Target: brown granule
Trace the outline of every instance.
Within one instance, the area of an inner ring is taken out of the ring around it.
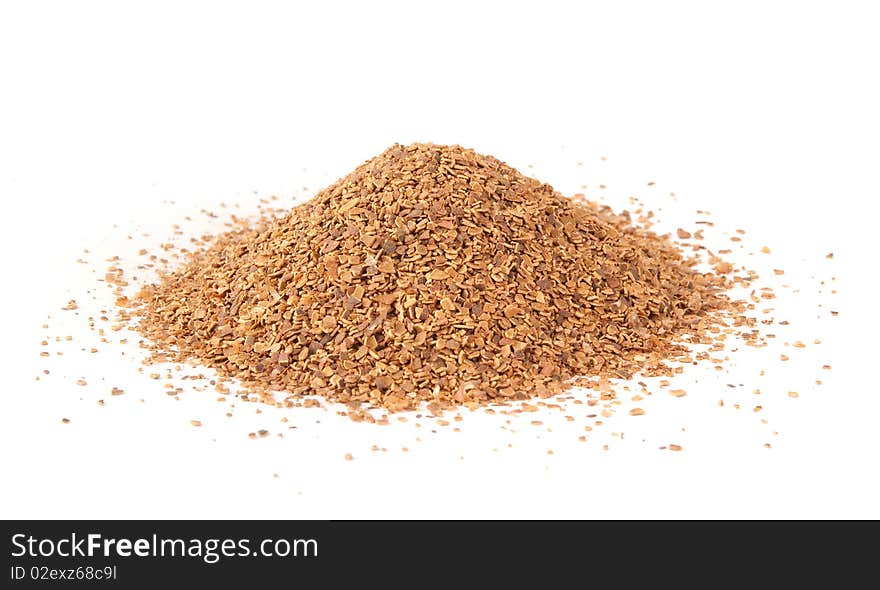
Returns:
[[[202,422],[199,420],[191,420],[190,422],[192,426],[196,427],[200,427],[202,426]]]
[[[186,252],[189,261],[121,303],[152,351],[151,361],[195,359],[274,401],[269,392],[283,392],[287,405],[318,405],[310,396],[393,411],[413,409],[428,401],[439,411],[457,405],[474,406],[555,394],[584,377],[629,378],[635,373],[672,375],[665,361],[686,357],[685,336],[694,342],[709,341],[726,314],[737,307],[725,296],[733,266],[713,256],[714,273],[697,271],[698,258],[688,258],[667,238],[631,224],[630,218],[580,198],[573,200],[495,159],[457,146],[395,145],[279,218],[268,217],[219,235],[205,248]]]

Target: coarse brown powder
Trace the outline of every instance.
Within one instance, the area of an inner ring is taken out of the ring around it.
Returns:
[[[303,396],[316,395],[351,406],[382,407],[392,411],[413,409],[426,402],[433,413],[458,404],[470,406],[556,394],[583,378],[628,378],[635,374],[671,375],[667,360],[690,359],[684,342],[711,343],[725,315],[742,309],[725,295],[734,267],[713,255],[714,272],[701,272],[682,247],[589,200],[564,198],[549,185],[525,176],[498,160],[458,146],[395,145],[281,217],[269,217],[218,236],[206,246],[188,253],[188,260],[133,297],[116,300],[147,341],[154,361],[196,359],[274,400],[273,392],[281,392],[289,405]]]

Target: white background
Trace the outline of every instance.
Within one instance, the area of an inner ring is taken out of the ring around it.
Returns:
[[[878,435],[875,217],[880,158],[877,17],[870,2],[448,3],[188,3],[4,2],[0,11],[0,196],[3,208],[2,348],[0,517],[41,518],[453,518],[720,518],[878,517]],[[580,191],[620,208],[634,195],[661,213],[665,229],[694,228],[695,209],[709,209],[716,224],[708,244],[724,249],[734,228],[748,230],[736,259],[758,270],[778,296],[768,317],[788,320],[770,348],[732,352],[726,373],[694,366],[678,382],[689,394],[675,399],[659,389],[638,404],[622,392],[620,408],[581,443],[587,406],[510,416],[464,412],[457,433],[426,418],[383,427],[349,422],[330,409],[276,410],[238,403],[230,419],[215,393],[185,393],[177,402],[137,368],[136,349],[102,345],[98,355],[80,351],[96,342],[84,319],[112,301],[101,283],[105,257],[154,247],[184,215],[225,202],[252,214],[258,197],[304,198],[394,142],[458,143],[492,154],[568,193]],[[51,343],[52,358],[39,358],[40,339],[67,335],[72,342]],[[81,302],[80,316],[59,309],[72,297]],[[263,440],[246,436],[260,427],[271,431]],[[801,351],[783,345],[797,339],[809,344]],[[685,447],[678,453],[658,449],[671,442]],[[630,417],[627,409],[645,407],[645,416]],[[110,397],[110,386],[124,387],[125,395]],[[767,245],[773,254],[747,254]]]

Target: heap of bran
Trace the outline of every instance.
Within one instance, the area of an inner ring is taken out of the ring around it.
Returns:
[[[669,372],[664,362],[686,353],[681,340],[704,341],[732,304],[724,293],[730,282],[719,272],[698,272],[695,260],[666,238],[632,224],[630,218],[583,200],[572,200],[494,158],[457,146],[395,145],[282,216],[224,233],[178,268],[164,274],[132,299],[130,311],[158,360],[193,359],[260,390],[280,392],[291,399],[315,394],[337,402],[396,411],[416,408],[424,401],[435,407],[482,404],[556,394],[582,377],[618,377]]]

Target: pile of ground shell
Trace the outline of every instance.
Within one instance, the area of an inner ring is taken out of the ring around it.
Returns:
[[[194,359],[252,387],[281,392],[292,398],[314,395],[345,403],[398,410],[413,409],[424,401],[435,406],[472,405],[555,394],[581,377],[628,377],[638,371],[649,374],[663,370],[663,361],[683,352],[679,343],[685,335],[702,340],[727,304],[723,276],[699,272],[672,242],[631,224],[629,217],[585,201],[574,201],[494,158],[457,146],[395,145],[284,215],[225,233],[178,268],[166,273],[133,298],[133,315],[158,359]]]

